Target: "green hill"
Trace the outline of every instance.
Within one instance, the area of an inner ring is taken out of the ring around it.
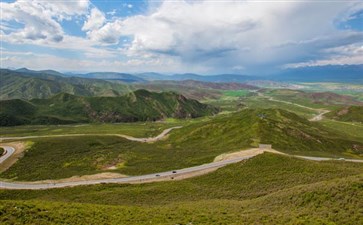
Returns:
[[[167,139],[153,143],[142,143],[129,141],[118,137],[89,136],[81,137],[57,137],[42,139],[32,139],[34,143],[21,159],[9,169],[1,174],[0,177],[19,180],[33,180],[67,178],[76,175],[84,175],[98,173],[113,165],[116,169],[110,171],[130,175],[138,175],[184,168],[199,165],[213,161],[215,157],[223,153],[234,152],[253,147],[257,147],[259,143],[271,144],[274,149],[290,154],[316,156],[358,158],[363,155],[363,141],[357,140],[351,140],[349,136],[339,135],[315,123],[309,121],[287,111],[274,109],[254,110],[248,109],[234,114],[218,116],[201,122],[197,122],[172,131]]]
[[[54,96],[48,99],[34,99],[27,101],[18,99],[1,101],[0,116],[0,126],[8,126],[24,124],[62,124],[86,122],[124,122],[147,121],[154,121],[170,117],[177,118],[191,118],[209,115],[212,115],[218,112],[217,108],[200,103],[195,100],[188,99],[181,95],[172,92],[160,93],[154,93],[143,90],[139,90],[122,96],[116,97],[85,97],[62,93]]]
[[[324,115],[328,118],[330,118],[336,120],[350,122],[363,122],[363,106],[348,106],[350,107],[346,107],[332,111]]]
[[[273,148],[282,151],[295,154],[303,154],[322,155],[345,153],[363,154],[363,141],[359,142],[349,141],[348,137],[336,134],[320,125],[309,121],[293,113],[279,109],[246,109],[236,113],[218,117],[209,121],[193,124],[182,129],[176,130],[170,135],[171,145],[178,146],[187,146],[184,148],[199,149],[203,149],[207,147],[209,152],[222,150],[231,151],[251,147],[257,147],[259,143],[272,144]]]
[[[48,98],[59,93],[66,93],[83,96],[119,96],[130,91],[127,85],[113,83],[97,79],[90,79],[75,77],[68,77],[60,76],[60,73],[53,71],[42,71],[35,73],[25,69],[17,71],[15,71],[4,69],[0,69],[0,100],[16,99]]]

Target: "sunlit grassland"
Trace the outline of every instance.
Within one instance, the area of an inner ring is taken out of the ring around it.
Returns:
[[[359,158],[362,154],[362,141],[347,134],[324,129],[319,123],[313,123],[286,111],[274,109],[260,110],[247,109],[233,114],[220,115],[212,120],[203,119],[172,131],[167,139],[152,143],[141,143],[127,140],[119,137],[106,136],[91,136],[73,137],[41,138],[33,140],[34,144],[16,164],[0,175],[3,178],[22,180],[32,180],[65,178],[77,175],[84,175],[105,172],[117,172],[129,175],[138,175],[184,168],[212,162],[215,157],[226,152],[233,152],[258,146],[259,143],[272,144],[274,149],[290,154],[301,155],[336,157],[352,157]]]
[[[363,124],[361,123],[355,122],[357,123],[351,122],[346,122],[333,120],[325,119],[321,121],[319,121],[320,124],[326,128],[331,130],[336,133],[338,133],[344,135],[348,138],[350,138],[354,140],[363,140]]]
[[[281,102],[273,101],[270,100],[264,97],[252,97],[254,98],[249,98],[243,101],[243,103],[247,105],[247,107],[252,108],[260,108],[264,109],[271,108],[282,109],[295,113],[300,116],[310,119],[312,117],[317,114],[317,111],[315,110],[302,107],[291,104]]]
[[[250,92],[251,91],[244,89],[240,89],[242,90],[230,90],[222,91],[222,93],[226,96],[238,97],[242,97],[247,96]]]
[[[24,136],[47,135],[75,134],[123,134],[132,136],[137,137],[146,137],[155,136],[162,132],[165,129],[176,126],[181,126],[209,119],[209,117],[202,117],[204,118],[188,119],[166,119],[165,121],[155,122],[147,122],[125,123],[108,123],[72,125],[29,125],[9,127],[1,127],[0,132],[0,136]]]
[[[186,224],[191,222],[198,224],[217,224],[294,223],[323,223],[354,224],[362,220],[361,214],[363,189],[361,184],[363,164],[343,162],[315,162],[278,155],[267,153],[246,161],[227,166],[207,175],[178,181],[130,185],[126,184],[109,184],[57,189],[32,191],[10,190],[0,190],[0,202],[1,222],[5,224],[15,222],[45,224],[53,223],[96,224],[104,223],[108,224],[133,223],[141,224],[156,223]]]

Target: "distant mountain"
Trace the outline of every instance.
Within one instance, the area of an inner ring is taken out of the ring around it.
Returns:
[[[0,69],[0,100],[20,98],[22,99],[43,98],[47,98],[61,92],[84,96],[119,96],[130,91],[126,85],[118,84],[96,79],[89,79],[74,77],[65,77],[57,75],[59,72],[46,70],[44,71],[33,71],[25,69],[21,69],[14,71],[6,69]]]
[[[178,118],[191,118],[216,114],[219,110],[212,106],[206,105],[192,99],[188,99],[181,95],[172,92],[154,93],[144,90],[140,90],[118,97],[84,97],[63,93],[54,96],[48,99],[35,99],[28,101],[17,99],[0,101],[1,106],[0,111],[0,126],[9,126],[25,124],[62,124],[75,123],[98,122],[124,122],[147,121],[152,121],[164,119],[169,117]]]
[[[335,82],[358,83],[363,83],[363,64],[359,65],[331,65],[323,66],[305,67],[289,69],[284,70],[275,75],[271,76],[270,80],[288,81],[305,82]]]
[[[207,82],[191,80],[174,81],[170,80],[166,81],[166,80],[162,81],[152,81],[145,83],[138,83],[131,85],[135,89],[144,89],[157,92],[164,91],[171,91],[179,93],[187,97],[199,100],[212,99],[216,99],[223,95],[223,90],[235,90],[246,89],[253,90],[258,88],[254,86],[242,83],[225,83]]]
[[[202,75],[186,73],[187,74],[177,74],[170,76],[165,76],[163,80],[173,80],[177,81],[190,80],[200,81],[207,82],[222,82],[226,83],[227,82],[231,82],[242,83],[250,80],[254,80],[258,79],[258,77],[252,76],[233,74],[229,74],[209,75]]]
[[[259,89],[258,87],[251,85],[243,83],[233,82],[225,83],[227,82],[208,82],[192,80],[184,80],[180,81],[165,81],[161,83],[170,84],[176,84],[184,86],[199,88],[211,89],[222,90],[236,90],[245,89],[254,90]]]
[[[26,68],[21,68],[19,69],[13,70],[17,72],[30,74],[37,75],[44,75],[49,74],[47,75],[61,76],[65,76],[65,75],[57,71],[53,70],[39,70],[41,71],[30,70]]]
[[[78,74],[73,74],[73,76],[87,78],[99,79],[106,80],[115,81],[119,81],[127,83],[142,82],[143,82],[147,81],[142,78],[131,74],[126,73],[108,72],[92,72],[94,73]]]

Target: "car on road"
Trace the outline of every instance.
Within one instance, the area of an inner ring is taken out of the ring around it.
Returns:
[[[178,172],[176,171],[172,171],[173,174],[174,172],[174,174]]]

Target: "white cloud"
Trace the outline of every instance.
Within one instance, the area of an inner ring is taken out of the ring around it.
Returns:
[[[92,8],[91,13],[91,14],[87,16],[87,21],[85,21],[84,26],[83,24],[82,30],[86,31],[98,29],[99,28],[105,23],[106,19],[104,15],[100,10],[96,8]]]
[[[358,65],[363,64],[363,41],[362,43],[343,46],[333,48],[325,49],[323,52],[329,55],[325,59],[311,60],[310,60],[306,62],[296,63],[284,65],[283,68],[295,68],[311,66],[315,66],[338,65]]]
[[[363,38],[362,32],[354,32],[338,30],[333,25],[339,15],[346,15],[361,8],[356,4],[344,2],[304,2],[298,1],[278,2],[230,1],[226,2],[206,1],[189,2],[183,1],[164,1],[161,5],[148,15],[139,15],[113,21],[107,23],[100,29],[90,34],[91,39],[108,44],[117,44],[122,36],[132,36],[133,40],[130,46],[124,50],[131,56],[147,54],[177,56],[186,64],[201,63],[208,67],[212,70],[218,68],[225,70],[242,67],[255,70],[262,67],[269,68],[278,65],[297,62],[309,57],[319,57],[322,49],[335,47],[357,42]]]
[[[71,16],[77,15],[81,15],[87,12],[88,8],[89,2],[84,0],[76,1],[51,1],[47,2],[45,1],[35,0],[33,1],[17,1],[13,3],[0,3],[1,10],[2,14],[1,18],[2,22],[7,21],[14,21],[23,26],[19,28],[11,28],[13,27],[2,28],[3,32],[5,29],[13,31],[3,37],[8,41],[15,43],[21,43],[34,42],[38,43],[43,41],[48,42],[59,42],[63,40],[64,32],[58,21],[65,19],[70,19]]]
[[[25,43],[54,48],[77,50],[86,57],[77,67],[94,63],[94,67],[107,66],[113,68],[153,70],[157,71],[174,69],[178,72],[188,71],[195,72],[237,72],[264,71],[283,66],[292,66],[317,65],[326,63],[345,64],[355,64],[361,62],[360,54],[351,54],[343,49],[353,45],[355,50],[357,45],[363,38],[363,31],[338,30],[335,25],[341,21],[347,20],[356,12],[363,9],[363,3],[358,2],[286,1],[174,1],[152,2],[149,13],[142,15],[134,15],[124,18],[113,17],[107,21],[104,13],[86,1],[37,1],[18,1],[14,3],[0,3],[3,14],[0,30],[3,42],[16,43]],[[87,37],[77,37],[67,34],[60,25],[62,20],[68,20],[75,18],[83,22],[82,30],[87,33]],[[64,59],[57,58],[51,61],[67,67]],[[16,21],[22,27],[11,27],[8,21]],[[132,4],[122,4],[123,8],[132,8]],[[112,10],[106,15],[115,15]],[[105,57],[105,61],[98,60]],[[67,61],[71,65],[76,64]]]

